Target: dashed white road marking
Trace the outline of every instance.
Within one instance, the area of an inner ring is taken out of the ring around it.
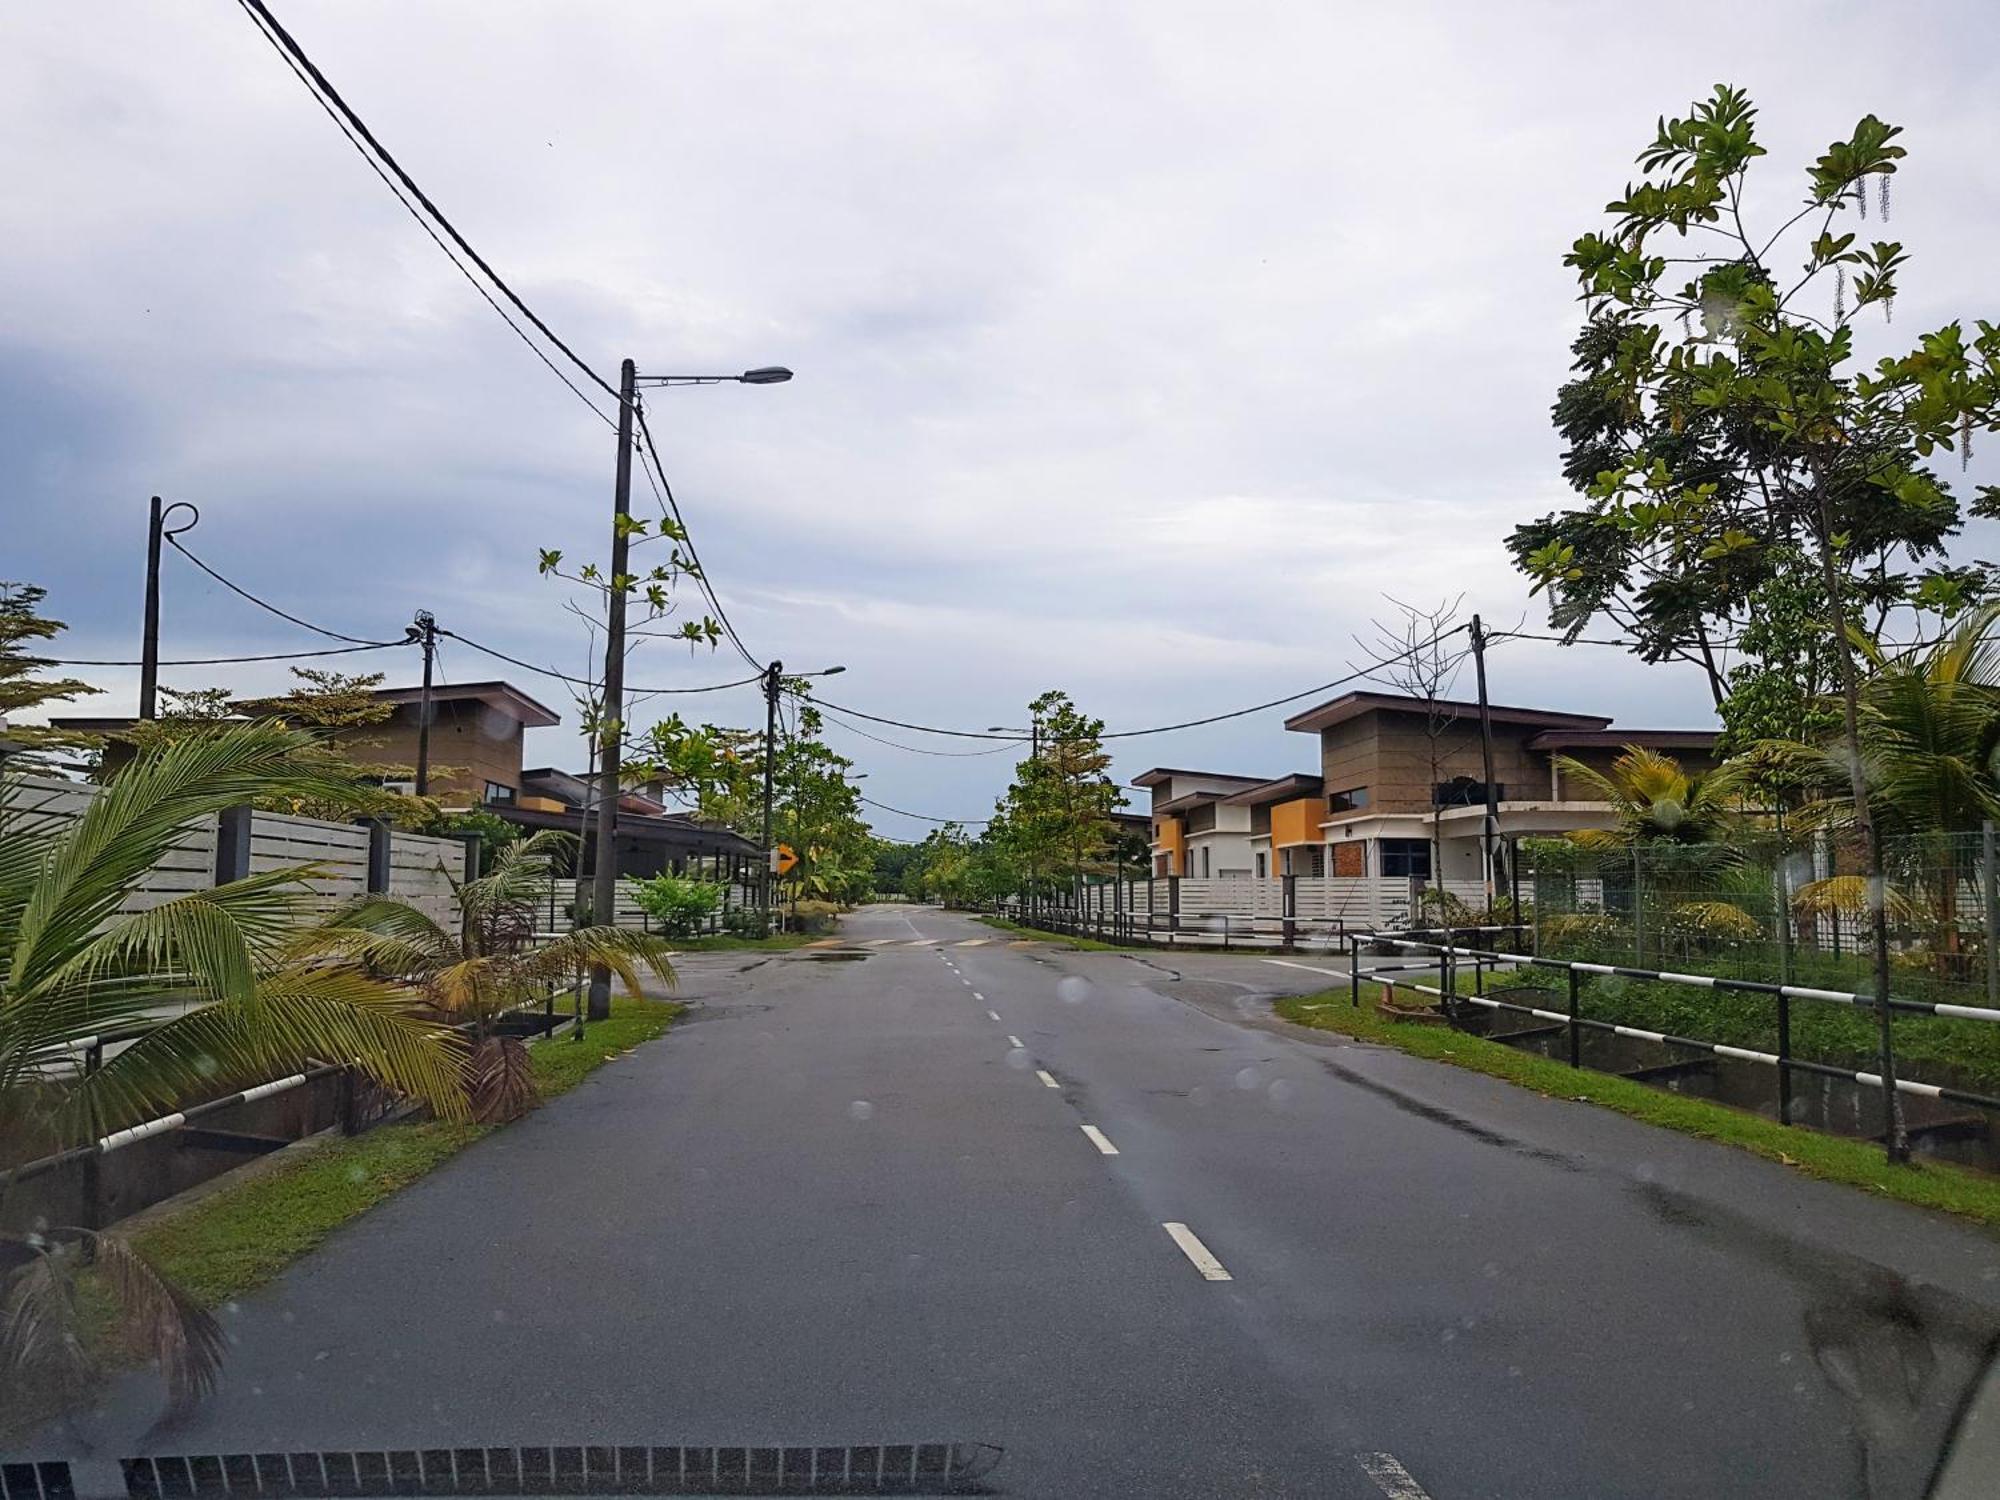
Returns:
[[[1119,1154],[1118,1148],[1094,1125],[1084,1124],[1079,1127],[1103,1155],[1111,1156]]]
[[[961,982],[969,988],[971,987],[971,981],[961,974]]]
[[[987,1012],[990,1020],[997,1023],[1001,1020],[996,1011],[989,1009]]]
[[[1184,1223],[1166,1222],[1161,1225],[1206,1280],[1227,1281],[1234,1279],[1219,1261]]]
[[[1430,1500],[1429,1496],[1404,1466],[1392,1455],[1385,1453],[1363,1453],[1355,1455],[1359,1464],[1385,1495],[1394,1500]]]
[[[962,940],[954,946],[963,947],[981,946],[994,941],[990,939],[979,938],[968,940]]]
[[[1010,1034],[1007,1039],[1012,1047],[1017,1048],[1022,1048],[1023,1044],[1017,1036]]]
[[[983,1003],[984,997],[980,992],[974,990],[972,998]]]
[[[908,941],[903,945],[920,948],[927,948],[936,946],[940,940],[933,938],[920,938]]]
[[[879,938],[866,941],[866,946],[882,946],[901,941],[901,940],[890,938]]]
[[[1046,1087],[1054,1089],[1060,1087],[1058,1082],[1048,1071],[1037,1069],[1037,1076]]]

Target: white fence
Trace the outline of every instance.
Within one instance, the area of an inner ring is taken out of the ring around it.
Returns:
[[[363,826],[261,811],[252,814],[248,875],[310,864],[314,872],[303,882],[315,910],[324,912],[368,889],[369,831]],[[387,893],[410,900],[434,919],[448,925],[457,919],[451,880],[464,872],[465,846],[461,840],[397,832],[391,834]],[[217,816],[190,822],[163,858],[134,881],[119,909],[127,914],[150,909],[172,899],[215,886],[219,838]],[[97,786],[37,777],[17,778],[13,803],[0,812],[0,836],[53,832],[82,815],[102,790]]]
[[[1088,885],[1083,890],[1083,911],[1093,918],[1100,912],[1107,922],[1118,910],[1143,921],[1149,912],[1155,926],[1166,926],[1171,913],[1189,928],[1232,918],[1281,919],[1284,915],[1284,883],[1281,879],[1231,878],[1179,878],[1177,895],[1168,879],[1134,880]],[[1302,924],[1338,924],[1345,930],[1395,929],[1412,925],[1416,908],[1413,881],[1398,877],[1294,877],[1295,920]],[[1482,881],[1444,881],[1446,891],[1477,911],[1487,900]]]

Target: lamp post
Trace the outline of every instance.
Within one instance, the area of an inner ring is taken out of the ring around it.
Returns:
[[[633,431],[640,387],[737,383],[766,386],[791,380],[791,370],[775,366],[753,368],[736,375],[639,377],[632,359],[622,361],[607,615],[603,702],[600,708],[595,867],[593,873],[592,925],[609,926],[614,924],[617,874],[615,836],[623,732],[623,674],[626,645],[626,577],[629,560],[629,512]],[[611,975],[607,967],[593,965],[589,976],[588,1017],[598,1021],[609,1016]]]

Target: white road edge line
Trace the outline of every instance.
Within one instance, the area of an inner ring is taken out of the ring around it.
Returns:
[[[989,1009],[987,1012],[989,1019],[997,1023],[1001,1020],[996,1011]]]
[[[1037,1069],[1037,1076],[1046,1087],[1054,1089],[1060,1087],[1058,1081],[1046,1071]]]
[[[1275,958],[1264,958],[1263,962],[1341,978],[1352,978],[1351,971],[1334,969]],[[1364,973],[1363,978],[1369,977]]]
[[[972,997],[977,1001],[983,1002],[984,996],[975,990]]]
[[[1406,1468],[1392,1455],[1385,1453],[1364,1453],[1355,1455],[1359,1464],[1385,1495],[1394,1500],[1430,1500],[1428,1493],[1420,1486]]]
[[[1215,1281],[1228,1281],[1233,1279],[1230,1274],[1185,1223],[1163,1222],[1162,1227],[1205,1279]]]
[[[1007,1039],[1012,1047],[1017,1048],[1022,1048],[1023,1044],[1017,1036],[1010,1034]]]
[[[1079,1127],[1102,1154],[1109,1156],[1119,1155],[1118,1149],[1095,1125],[1083,1124]]]

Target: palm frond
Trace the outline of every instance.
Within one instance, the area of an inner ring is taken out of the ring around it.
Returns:
[[[677,981],[671,962],[673,949],[665,939],[633,929],[602,926],[578,928],[514,959],[515,970],[526,980],[560,982],[593,965],[602,965],[619,979],[627,993],[635,998],[642,996],[640,968],[670,987]]]
[[[300,1071],[314,1062],[352,1064],[383,1085],[420,1099],[444,1118],[464,1118],[464,1038],[413,1013],[411,993],[345,969],[284,970],[261,978],[254,1008],[218,1002],[165,1022],[76,1082],[64,1105],[65,1144],[74,1144],[93,1130],[110,1131],[231,1087]]]
[[[95,1252],[95,1260],[120,1310],[122,1324],[141,1354],[157,1365],[168,1387],[168,1416],[181,1415],[216,1387],[227,1340],[218,1321],[187,1293],[177,1286],[128,1242],[116,1236],[92,1233],[87,1237]]]
[[[36,883],[22,911],[7,958],[9,987],[16,995],[29,991],[49,972],[61,966],[118,907],[131,885],[183,837],[190,824],[228,808],[290,791],[337,800],[352,793],[354,779],[315,755],[314,737],[273,722],[219,726],[212,732],[190,736],[136,757],[62,832],[49,839]]]
[[[515,1037],[488,1037],[474,1050],[468,1067],[469,1088],[473,1118],[481,1123],[503,1123],[517,1119],[535,1107],[539,1101],[532,1060],[526,1047]]]
[[[45,1242],[26,1246],[30,1258],[6,1279],[4,1301],[0,1301],[0,1390],[13,1395],[52,1393],[64,1409],[76,1405],[89,1390],[97,1371],[83,1340],[68,1250]],[[21,1246],[17,1239],[8,1248]]]

